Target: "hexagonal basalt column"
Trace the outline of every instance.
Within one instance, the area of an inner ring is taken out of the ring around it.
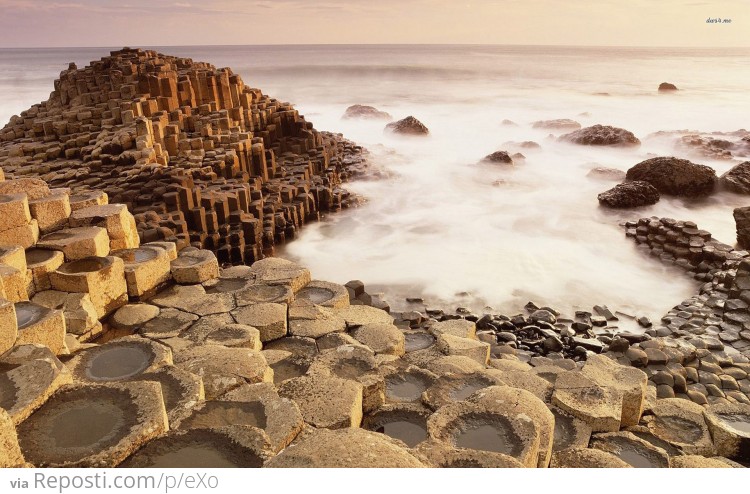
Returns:
[[[72,382],[72,375],[48,347],[38,344],[16,346],[0,358],[0,401],[9,414],[15,424],[19,424],[44,403],[56,391],[62,386]]]
[[[49,274],[59,268],[64,262],[64,255],[61,251],[33,248],[26,251],[26,262],[31,274],[34,291],[39,292],[51,289],[51,284],[49,278]]]
[[[29,281],[25,271],[23,272],[13,267],[2,264],[0,264],[0,285],[3,289],[1,295],[5,294],[5,298],[13,302],[19,302],[28,300]]]
[[[147,442],[167,430],[168,423],[160,386],[152,382],[133,382],[125,384],[74,385],[63,388],[17,428],[21,447],[27,460],[37,466],[56,467],[114,467]]]
[[[78,381],[97,383],[128,380],[147,372],[151,372],[162,366],[173,363],[170,348],[148,339],[134,336],[116,339],[100,346],[96,346],[80,351],[67,364],[72,373]]]
[[[69,217],[71,213],[71,208],[68,194],[64,192],[57,193],[35,199],[29,201],[29,206],[32,217],[36,219],[41,233],[44,234],[58,230],[67,226]]]
[[[20,468],[25,465],[25,461],[21,452],[15,428],[13,423],[6,411],[0,408],[0,468]]]
[[[18,327],[14,304],[4,298],[0,298],[0,354],[4,353],[14,346],[18,333]]]
[[[28,248],[35,244],[39,237],[39,227],[37,221],[32,219],[30,213],[27,195],[22,193],[20,194],[0,194],[0,245],[11,246],[18,245],[24,248]]]
[[[168,434],[151,442],[131,456],[122,466],[129,468],[260,468],[272,454],[269,447],[268,438],[264,432],[254,427],[229,426],[215,429],[205,428],[182,431],[172,431]]]
[[[215,255],[211,251],[203,250],[193,250],[186,252],[181,252],[177,259],[171,262],[171,273],[176,283],[183,284],[196,284],[205,282],[219,276],[219,269],[218,262]]]
[[[88,293],[100,319],[127,303],[128,299],[123,260],[117,257],[90,257],[63,264],[54,272],[50,273],[50,280],[54,289],[62,291],[77,293]]]
[[[170,261],[166,250],[155,247],[142,247],[134,249],[129,249],[112,252],[113,256],[123,259],[128,295],[137,300],[152,295],[170,279]]]
[[[140,244],[135,219],[124,204],[107,204],[91,206],[74,211],[71,215],[69,221],[71,227],[88,227],[95,226],[105,228],[109,237],[111,250],[130,249],[137,248]]]
[[[349,294],[346,287],[337,284],[324,281],[313,280],[303,288],[297,292],[295,296],[297,300],[308,300],[316,305],[320,305],[331,308],[343,308],[349,306]]]
[[[718,454],[725,457],[742,461],[750,461],[750,405],[724,403],[726,404],[715,404],[708,407],[705,412],[705,417]]]
[[[71,195],[69,199],[70,201],[71,210],[75,211],[92,206],[108,204],[108,197],[106,193],[102,191],[85,191],[87,192],[82,192]]]
[[[251,271],[258,282],[269,285],[288,285],[295,293],[299,291],[311,281],[310,271],[290,261],[278,258],[268,258],[255,262],[251,267]]]
[[[63,312],[59,310],[52,310],[30,302],[20,302],[15,305],[15,310],[18,329],[16,344],[41,344],[46,346],[55,354],[60,354],[65,348],[66,323]]]
[[[105,256],[109,254],[110,250],[110,245],[109,238],[105,229],[97,227],[85,227],[77,228],[65,229],[46,235],[40,239],[36,246],[40,248],[55,250],[63,252],[66,261],[70,261],[82,259],[93,256]]]

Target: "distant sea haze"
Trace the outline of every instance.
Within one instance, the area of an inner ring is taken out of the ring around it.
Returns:
[[[388,179],[354,182],[348,187],[368,198],[366,206],[328,217],[328,221],[308,226],[280,253],[309,265],[315,278],[344,282],[356,278],[383,288],[394,306],[407,295],[449,305],[490,306],[507,313],[516,312],[529,300],[570,312],[597,304],[655,318],[696,291],[696,284],[681,271],[670,269],[639,252],[617,224],[623,220],[654,215],[694,221],[724,242],[734,243],[733,208],[747,203],[741,196],[722,192],[697,203],[664,196],[654,207],[613,212],[599,208],[596,195],[615,184],[585,177],[592,167],[603,166],[625,170],[646,158],[659,155],[689,156],[673,145],[676,138],[647,137],[653,132],[669,130],[730,131],[749,127],[748,49],[623,48],[500,46],[327,45],[296,46],[165,47],[157,50],[233,68],[246,82],[281,100],[293,102],[318,129],[340,132],[371,150],[373,163],[388,172]],[[59,49],[0,49],[0,118],[5,124],[11,116],[48,97],[54,80],[71,60],[80,67],[107,54],[111,48]],[[629,129],[644,142],[641,147],[626,149],[596,148],[560,143],[546,130],[532,128],[533,121],[572,118],[585,126],[601,123]],[[384,121],[340,120],[345,109],[352,104],[371,104],[399,119],[412,114],[430,128],[429,138],[402,139],[383,133]],[[527,159],[513,168],[476,165],[481,158],[497,150],[516,151],[508,141],[536,141],[542,149],[521,150]],[[712,167],[720,174],[738,162],[689,158]],[[657,93],[660,82],[672,82],[681,90],[667,95]],[[518,125],[501,125],[504,118]]]

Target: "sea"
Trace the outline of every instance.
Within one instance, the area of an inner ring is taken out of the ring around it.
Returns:
[[[422,297],[428,306],[447,308],[464,307],[514,314],[529,301],[569,314],[601,303],[627,314],[659,318],[674,305],[697,292],[699,285],[682,271],[643,254],[625,234],[620,222],[654,215],[694,221],[724,243],[736,242],[732,208],[750,204],[749,198],[723,191],[698,201],[664,196],[656,205],[618,212],[600,207],[596,196],[616,184],[586,176],[594,166],[625,170],[652,156],[678,156],[713,167],[719,175],[741,161],[698,158],[676,145],[677,135],[652,135],[660,131],[732,132],[750,126],[750,49],[436,45],[309,45],[301,46],[206,46],[146,47],[231,68],[247,83],[278,99],[292,102],[317,129],[338,132],[368,149],[375,175],[350,182],[346,187],[367,199],[362,206],[326,217],[324,221],[307,226],[277,254],[308,265],[315,278],[344,283],[355,278],[364,281],[370,292],[382,293],[395,309],[407,309],[406,297]],[[53,49],[0,49],[0,122],[48,97],[56,77],[73,61],[81,67],[108,54],[109,48],[57,48]],[[532,127],[535,120],[573,118],[583,126],[601,124],[627,128],[642,140],[641,147],[627,149],[579,146],[557,141],[562,132]],[[403,138],[384,132],[384,121],[341,119],[343,112],[352,104],[372,105],[398,119],[412,114],[431,130],[427,138]],[[481,158],[497,150],[521,151],[526,159],[512,167],[481,164]],[[658,93],[660,82],[674,83],[679,92]],[[538,142],[539,149],[516,149],[512,142]]]

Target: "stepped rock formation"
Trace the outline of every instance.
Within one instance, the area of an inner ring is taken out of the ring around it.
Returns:
[[[354,199],[339,187],[342,181],[365,166],[361,149],[338,135],[316,131],[289,103],[282,103],[248,86],[228,68],[218,69],[208,63],[159,54],[154,51],[124,48],[80,70],[73,64],[59,75],[49,99],[13,117],[0,132],[0,166],[10,178],[41,177],[54,188],[70,188],[75,200],[94,188],[107,194],[111,202],[124,203],[136,216],[138,233],[144,242],[165,240],[213,250],[222,263],[249,263],[260,258],[276,244],[294,236],[300,225],[348,205]]]

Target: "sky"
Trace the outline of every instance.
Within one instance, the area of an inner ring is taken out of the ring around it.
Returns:
[[[178,0],[0,0],[0,47],[84,47],[273,44],[448,43],[548,45],[750,47],[750,0],[469,0]],[[731,19],[730,23],[706,23],[708,18]]]

